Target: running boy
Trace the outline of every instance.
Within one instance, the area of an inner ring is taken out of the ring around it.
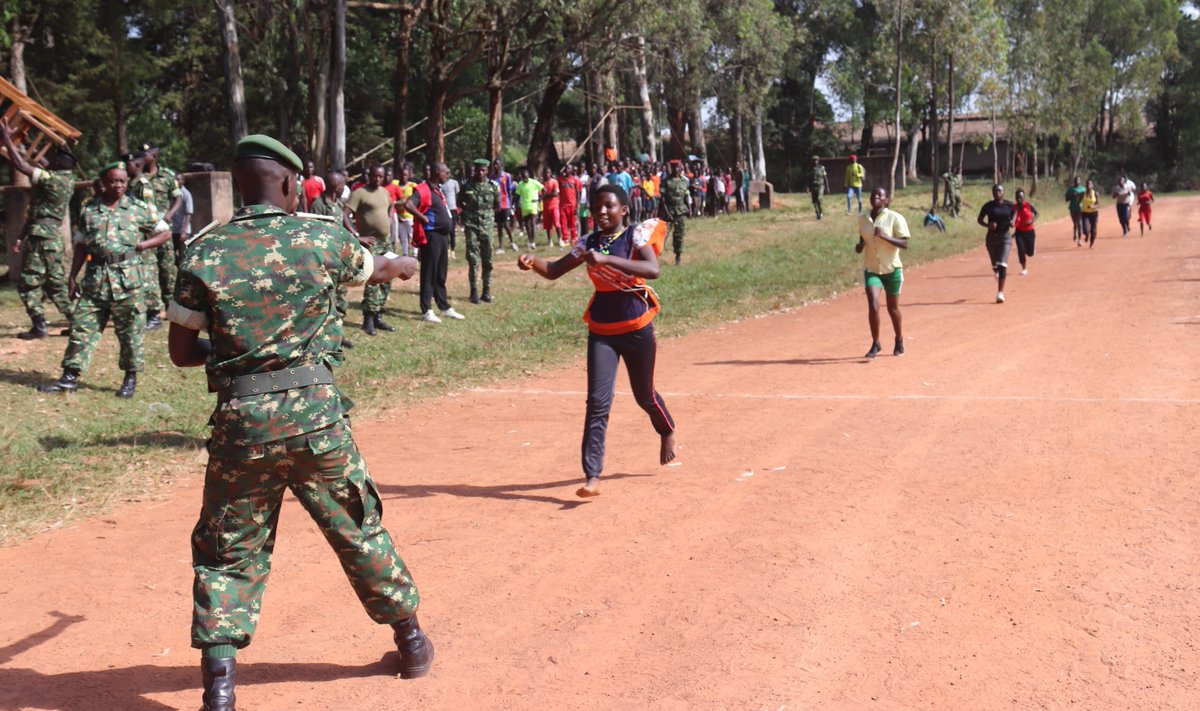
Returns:
[[[885,187],[877,186],[870,195],[871,215],[859,215],[859,240],[854,251],[863,254],[865,288],[868,304],[868,315],[872,344],[865,357],[872,360],[881,350],[879,313],[882,295],[886,294],[886,304],[893,327],[895,338],[893,355],[900,356],[904,354],[899,298],[903,280],[902,266],[899,251],[907,248],[910,235],[905,217],[889,209],[891,199]]]

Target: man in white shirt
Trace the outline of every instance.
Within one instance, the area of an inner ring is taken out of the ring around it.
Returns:
[[[1126,174],[1122,173],[1112,193],[1115,203],[1119,221],[1123,232],[1123,237],[1129,233],[1131,209],[1136,199],[1137,188],[1136,183],[1129,179]]]

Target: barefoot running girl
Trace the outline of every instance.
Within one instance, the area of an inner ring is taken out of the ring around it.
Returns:
[[[895,341],[893,355],[899,356],[904,354],[899,298],[903,280],[902,265],[899,252],[907,247],[910,235],[906,221],[900,214],[889,209],[890,197],[883,186],[877,186],[870,195],[871,215],[859,215],[859,240],[854,250],[864,256],[864,279],[872,344],[865,357],[872,360],[881,351],[879,313],[881,298],[885,293],[888,312],[893,326]]]
[[[1027,258],[1034,256],[1035,244],[1035,231],[1034,224],[1039,215],[1037,208],[1030,202],[1026,200],[1024,188],[1018,188],[1015,193],[1014,239],[1016,243],[1021,269],[1021,275],[1028,275]]]
[[[623,221],[629,210],[629,196],[619,185],[608,184],[591,191],[591,210],[598,230],[580,239],[568,254],[551,263],[532,254],[520,255],[517,266],[553,281],[584,263],[596,289],[583,317],[589,328],[587,358],[588,395],[581,459],[587,483],[575,493],[581,497],[597,496],[605,451],[605,436],[620,358],[624,358],[635,400],[648,415],[661,440],[660,464],[673,461],[675,424],[654,384],[656,344],[652,320],[660,308],[657,296],[644,280],[659,277],[659,259],[668,224],[657,218],[623,229]]]

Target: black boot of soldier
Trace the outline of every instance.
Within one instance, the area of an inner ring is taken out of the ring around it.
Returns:
[[[375,326],[376,320],[375,314],[371,313],[364,313],[362,329],[367,335],[372,337],[376,335],[376,330]]]
[[[116,397],[127,399],[132,398],[135,392],[137,381],[137,371],[127,371],[123,382],[120,388],[115,393]]]
[[[469,300],[471,304],[480,304],[480,298],[479,293],[475,284],[471,285]]]
[[[79,376],[78,372],[65,368],[59,380],[46,385],[38,386],[38,391],[45,393],[57,393],[61,392],[72,393],[77,392]]]
[[[491,289],[485,288],[481,297],[483,302],[488,303],[493,303],[494,299],[489,290]]]
[[[159,311],[150,311],[147,316],[146,331],[153,331],[162,327],[163,323]]]
[[[394,638],[400,657],[400,678],[409,679],[423,677],[429,674],[434,656],[434,649],[430,640],[420,628],[416,615],[408,619],[393,624]]]
[[[383,321],[382,316],[377,314],[374,318],[374,324],[376,328],[382,330],[386,332],[394,332],[396,329]]]
[[[354,348],[354,343],[350,340],[344,337],[343,336],[342,345],[342,349],[349,350]]]
[[[29,331],[20,333],[16,336],[20,339],[25,340],[44,339],[48,337],[46,322],[44,316],[34,316],[32,319],[32,325]]]
[[[235,711],[236,658],[202,658],[203,704],[202,711]]]

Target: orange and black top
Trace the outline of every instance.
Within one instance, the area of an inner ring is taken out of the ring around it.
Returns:
[[[590,332],[600,335],[618,335],[637,331],[652,322],[660,307],[657,295],[643,278],[630,275],[612,266],[588,266],[588,275],[596,289],[583,316]],[[606,254],[636,260],[641,246],[652,245],[656,255],[662,252],[669,223],[658,219],[652,219],[627,228],[617,235],[609,236],[596,232],[580,238],[571,252],[579,257],[592,250]]]

